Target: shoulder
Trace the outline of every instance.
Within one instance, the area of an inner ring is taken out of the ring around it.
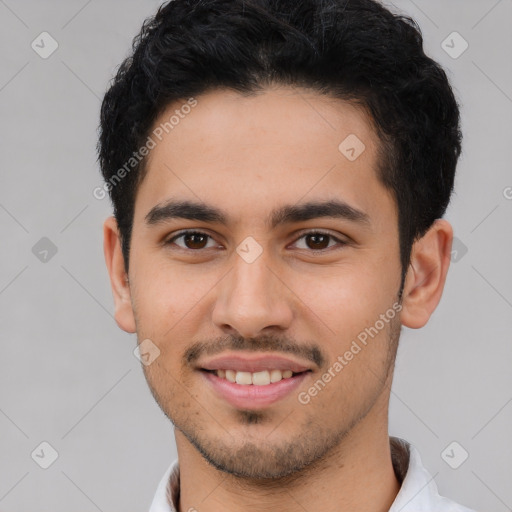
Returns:
[[[477,512],[448,498],[440,496],[435,480],[423,465],[419,452],[412,444],[402,439],[391,437],[390,442],[393,464],[398,479],[401,483],[401,488],[389,512],[430,512],[434,511],[439,512]]]

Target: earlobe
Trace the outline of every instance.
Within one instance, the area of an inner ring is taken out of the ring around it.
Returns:
[[[136,332],[135,320],[131,300],[131,292],[125,268],[121,245],[121,240],[118,228],[117,223],[114,217],[110,217],[105,220],[103,227],[104,241],[104,254],[107,268],[109,273],[115,308],[115,318],[116,322],[121,329],[132,334]]]
[[[450,262],[451,249],[453,238],[453,230],[450,224],[444,219],[438,219],[431,227],[423,237],[415,242],[412,249],[411,260],[407,273],[404,287],[401,317],[402,324],[411,328],[421,328],[426,324],[441,299]]]

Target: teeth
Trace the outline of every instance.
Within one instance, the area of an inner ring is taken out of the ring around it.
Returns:
[[[237,384],[248,385],[252,384],[252,376],[250,372],[236,372],[236,377],[235,379]]]
[[[283,376],[282,372],[279,370],[272,370],[270,373],[270,379],[271,383],[277,382],[281,380],[282,380]]]
[[[215,372],[218,377],[226,379],[230,382],[242,385],[269,385],[267,384],[278,382],[283,379],[291,378],[294,373],[290,370],[280,370],[276,369],[269,371],[266,370],[252,373],[244,371],[224,370],[218,370]]]
[[[252,374],[252,384],[257,385],[266,385],[270,384],[271,381],[269,372],[265,370],[265,371],[256,372]]]

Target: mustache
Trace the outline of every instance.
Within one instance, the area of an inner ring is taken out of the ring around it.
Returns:
[[[326,358],[317,344],[300,344],[288,339],[271,335],[265,335],[255,338],[247,338],[235,336],[222,337],[210,342],[198,342],[189,347],[185,352],[183,356],[183,361],[184,366],[191,366],[202,356],[212,356],[223,352],[227,350],[234,351],[246,351],[275,352],[288,353],[313,362],[320,368],[325,364]]]

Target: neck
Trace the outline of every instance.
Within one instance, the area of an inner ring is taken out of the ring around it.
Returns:
[[[382,428],[375,430],[375,420],[370,414],[356,426],[350,432],[329,455],[292,477],[264,482],[241,478],[219,471],[209,464],[204,459],[180,432],[176,429],[176,439],[180,464],[180,503],[179,512],[206,510],[210,512],[237,512],[241,510],[296,512],[300,510],[330,512],[360,512],[371,510],[378,512],[388,512],[400,488],[393,469],[386,421]]]

